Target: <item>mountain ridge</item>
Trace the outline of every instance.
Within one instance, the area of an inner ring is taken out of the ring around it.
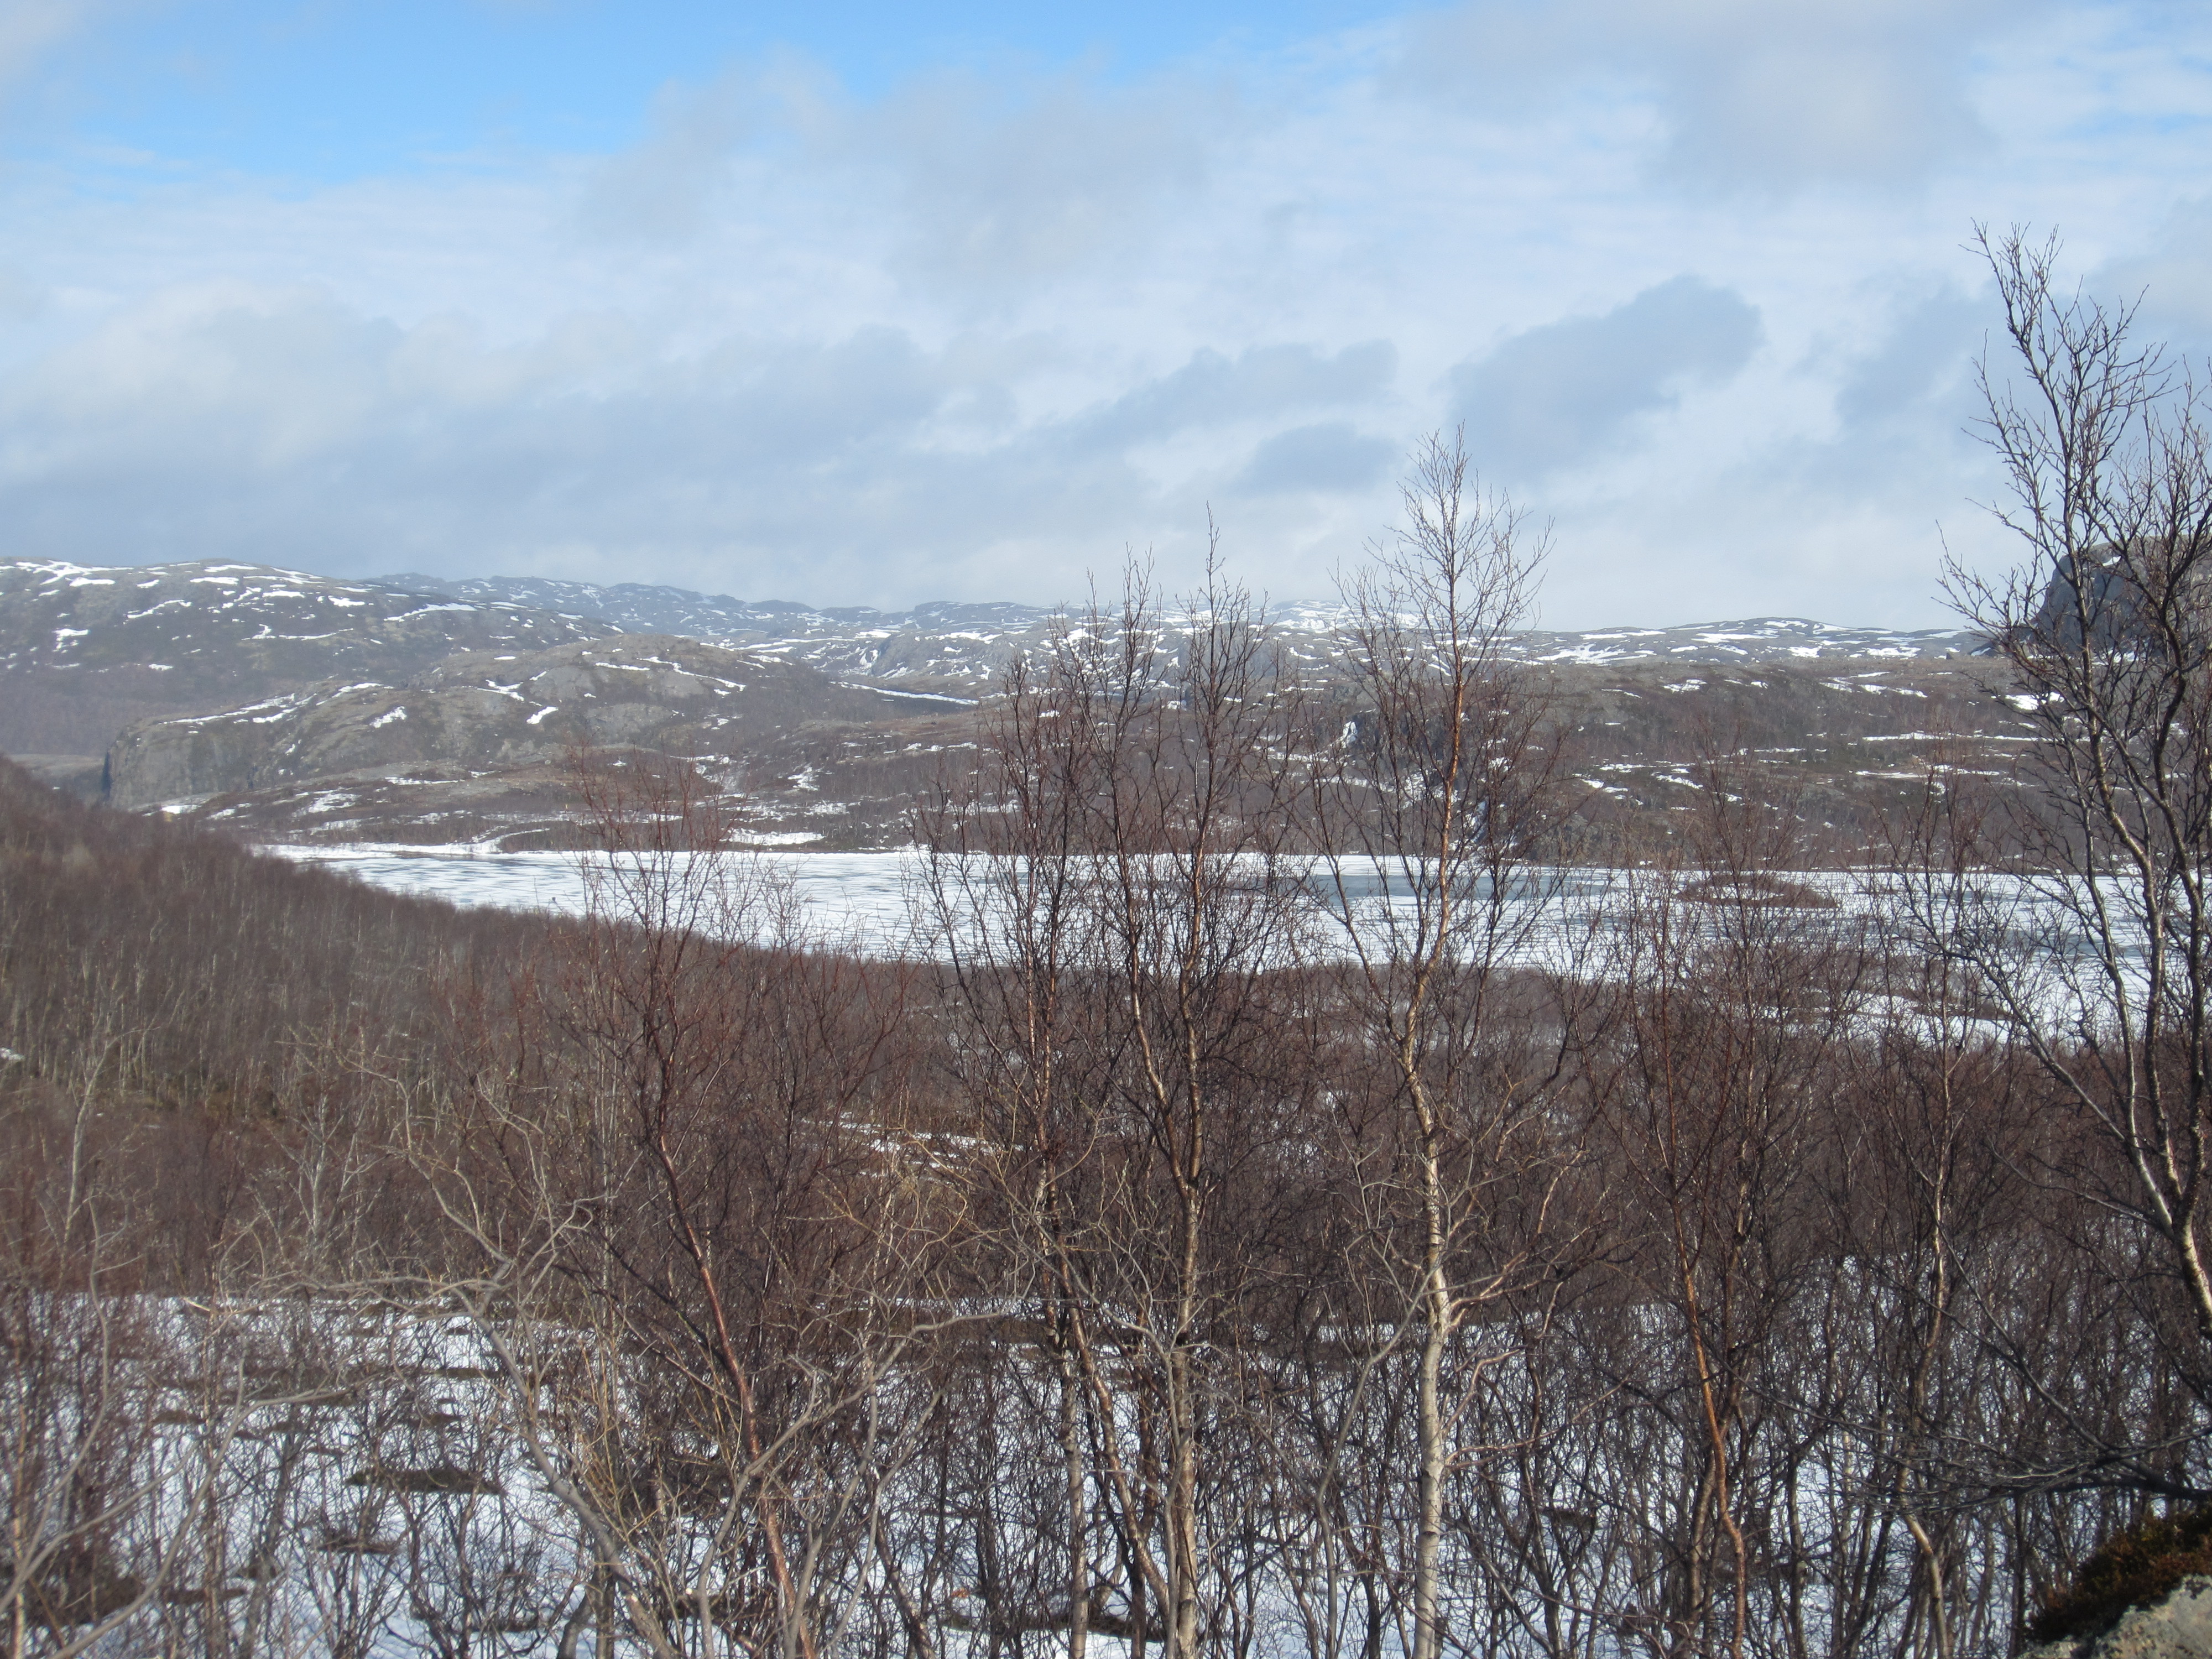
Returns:
[[[1014,648],[1041,642],[1054,618],[1069,614],[1067,609],[1005,602],[927,601],[901,612],[866,606],[817,607],[786,600],[750,600],[662,585],[586,583],[527,577],[441,578],[409,573],[376,579],[398,587],[474,601],[522,604],[592,617],[621,628],[785,653],[826,671],[880,679],[944,680],[972,688],[988,680]],[[1980,653],[1986,641],[1968,629],[1904,629],[1835,624],[1801,617],[1765,617],[1660,627],[1620,625],[1586,630],[1528,629],[1507,635],[1504,649],[1516,659],[1540,663],[1607,664],[1655,660],[1722,663],[1810,661],[1826,659],[1943,659]],[[1343,605],[1294,600],[1269,607],[1269,620],[1289,638],[1328,635],[1349,618]]]
[[[137,566],[89,566],[54,560],[2,559],[0,570],[0,753],[103,753],[121,729],[138,720],[240,708],[337,676],[404,680],[459,650],[533,650],[617,634],[613,625],[498,600],[475,601],[241,562],[197,561]]]
[[[635,583],[602,586],[532,578],[342,580],[238,562],[101,567],[0,560],[0,751],[28,758],[42,776],[122,807],[183,811],[258,841],[356,838],[546,844],[565,834],[567,758],[577,745],[626,746],[693,756],[732,794],[752,832],[792,846],[880,847],[909,836],[913,805],[976,738],[970,709],[1013,653],[1048,643],[1062,612],[1010,602],[933,602],[901,611],[757,601]],[[1966,632],[1850,628],[1801,618],[1759,618],[1672,628],[1533,631],[1509,637],[1509,653],[1547,672],[1553,726],[1572,734],[1590,822],[1663,823],[1703,754],[1726,752],[1767,771],[1814,823],[1846,833],[1958,732],[1997,768],[2020,717],[1992,693],[1994,665]],[[1273,610],[1279,649],[1319,678],[1342,660],[1341,607],[1289,604]]]

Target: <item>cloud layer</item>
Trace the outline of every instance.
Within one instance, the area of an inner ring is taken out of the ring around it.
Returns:
[[[2212,94],[2160,11],[1939,4],[1484,0],[1256,57],[1225,55],[1116,82],[1066,67],[917,72],[880,97],[855,97],[822,64],[772,56],[669,83],[622,153],[489,152],[381,177],[287,184],[78,146],[0,171],[0,208],[35,231],[0,253],[0,506],[9,550],[103,560],[228,555],[359,574],[397,568],[670,580],[756,596],[895,605],[933,597],[1060,599],[1137,547],[1181,570],[1216,514],[1237,570],[1280,596],[1316,593],[1388,520],[1400,460],[1426,431],[1462,424],[1479,465],[1558,527],[1545,617],[1559,626],[1796,611],[1842,622],[1932,622],[1940,523],[1954,552],[2010,556],[1968,504],[1991,480],[1960,428],[1988,307],[1983,277],[1960,245],[1976,216],[2061,224],[2092,278],[2154,284],[2152,317],[2185,341],[2212,335],[2201,184],[2212,146]],[[0,75],[34,87],[46,54],[92,15],[52,0],[0,21]]]

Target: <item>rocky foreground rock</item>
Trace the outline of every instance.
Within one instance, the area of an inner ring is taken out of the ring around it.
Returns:
[[[2167,1596],[2154,1605],[2130,1609],[2112,1627],[2098,1634],[2075,1637],[2032,1645],[2024,1650],[2023,1659],[2212,1659],[2212,1577],[2187,1577]]]

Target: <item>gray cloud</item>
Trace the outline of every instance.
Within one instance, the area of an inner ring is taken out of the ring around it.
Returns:
[[[1071,425],[1085,445],[1118,447],[1168,437],[1188,428],[1267,418],[1315,406],[1364,403],[1386,391],[1396,370],[1396,351],[1389,342],[1377,340],[1348,346],[1329,357],[1306,345],[1276,345],[1249,348],[1233,359],[1210,349],[1200,349],[1182,368],[1139,386]]]
[[[1836,394],[1837,413],[1851,426],[1887,418],[1914,408],[1932,394],[1957,386],[1979,346],[1990,317],[1987,305],[1948,289],[1910,307],[1895,321],[1886,340],[1875,349],[1858,356],[1844,373]]]
[[[0,6],[0,93],[5,92],[19,82],[61,41],[82,30],[112,7],[100,0],[8,0]]]
[[[967,71],[924,75],[872,103],[852,100],[818,64],[787,54],[765,64],[736,64],[707,86],[668,85],[657,95],[647,139],[593,167],[579,208],[579,225],[590,237],[679,243],[744,222],[759,194],[839,205],[830,216],[872,234],[872,259],[930,297],[987,311],[1069,275],[1091,274],[1109,260],[1128,259],[1202,188],[1215,138],[1235,120],[1233,101],[1220,89],[1155,81],[1137,88],[1105,88],[1074,76],[1015,75],[994,82]]]
[[[1380,480],[1399,451],[1399,446],[1358,434],[1350,423],[1339,422],[1303,426],[1277,434],[1261,443],[1239,476],[1236,487],[1243,494],[1259,495],[1304,493],[1352,493],[1369,489]]]
[[[587,229],[619,237],[662,240],[686,239],[703,226],[711,201],[728,179],[733,150],[758,130],[761,93],[751,77],[731,71],[703,88],[672,84],[657,94],[651,113],[651,131],[644,143],[609,159],[595,170],[580,204],[580,216]]]
[[[1685,275],[1646,290],[1602,316],[1570,319],[1516,334],[1486,356],[1454,369],[1450,377],[1458,417],[1464,422],[1470,451],[1485,470],[1523,479],[1593,459],[1620,441],[1636,417],[1674,408],[1686,386],[1723,380],[1747,363],[1760,338],[1759,313],[1735,292]]]
[[[0,499],[14,551],[79,558],[246,557],[361,574],[403,567],[461,573],[515,568],[623,580],[641,574],[745,592],[856,603],[981,592],[1052,600],[1083,562],[1109,566],[1130,540],[1158,539],[1165,551],[1203,523],[1202,507],[1131,464],[1128,450],[1164,437],[1264,427],[1299,407],[1360,400],[1388,379],[1395,359],[1381,342],[1325,354],[1302,344],[1200,357],[1104,408],[945,442],[965,407],[1010,401],[1000,361],[878,325],[829,342],[737,337],[682,359],[658,353],[615,319],[572,318],[522,343],[495,344],[450,316],[406,325],[354,312],[320,289],[224,287],[166,296],[58,350],[0,392]],[[1345,428],[1319,426],[1262,447],[1250,474],[1261,487],[1352,489],[1388,453]]]
[[[36,318],[46,309],[52,296],[43,287],[32,282],[19,270],[10,264],[0,264],[0,323],[22,321]]]
[[[2048,6],[2044,0],[1682,0],[1666,5],[1629,0],[1470,0],[1416,27],[1400,76],[1486,116],[1527,118],[1578,90],[1604,88],[1653,101],[1667,130],[1660,170],[1686,182],[1765,191],[1820,183],[1889,185],[1908,181],[1990,141],[1968,99],[1967,76],[1978,45]]]
[[[887,180],[902,234],[896,256],[909,276],[942,292],[971,299],[1009,294],[1118,253],[1126,255],[1204,183],[1210,131],[1225,115],[1221,94],[1183,85],[1154,84],[1133,91],[1104,91],[1067,78],[1028,83],[1010,93],[967,75],[943,75],[915,82],[878,106],[856,110],[823,103],[794,106],[794,118],[817,159]]]
[[[2137,325],[2144,337],[2164,339],[2200,360],[2212,353],[2212,198],[2198,196],[2175,204],[2147,248],[2110,261],[2087,275],[2088,289],[2112,303],[2141,300]]]

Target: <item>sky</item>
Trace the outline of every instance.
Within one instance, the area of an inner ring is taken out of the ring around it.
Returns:
[[[1540,622],[1571,629],[1794,614],[1850,625],[1943,626],[1943,559],[1995,574],[2020,557],[1987,509],[2002,486],[1972,425],[1994,301],[1976,224],[2060,234],[2064,270],[2186,357],[2212,343],[2212,8],[2145,0],[1480,0],[1412,9],[1376,0],[1149,0],[1109,7],[568,0],[0,0],[0,552],[94,564],[228,557],[350,576],[401,572],[663,582],[743,597],[900,608],[930,599],[1062,601],[1145,557],[1172,590],[1194,577],[1212,519],[1231,577],[1278,599],[1322,599],[1398,521],[1397,482],[1429,434],[1461,432],[1482,477],[1549,532]]]

